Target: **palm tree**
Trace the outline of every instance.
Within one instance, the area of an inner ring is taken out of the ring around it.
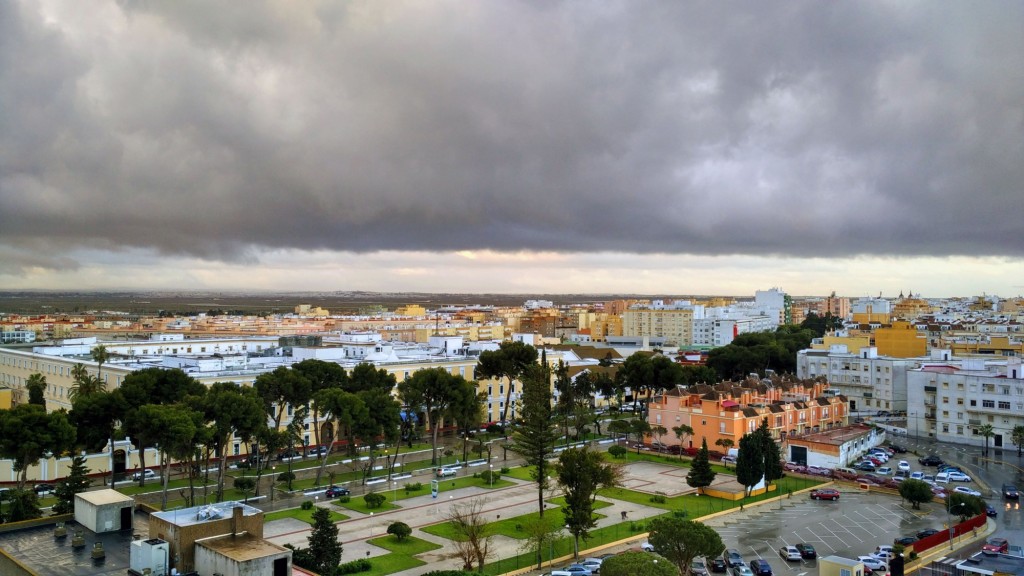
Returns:
[[[994,427],[990,424],[986,424],[981,426],[977,429],[977,433],[983,436],[985,440],[985,445],[983,454],[986,456],[988,455],[988,448],[989,440],[994,434]]]
[[[110,354],[104,345],[100,344],[90,349],[90,354],[92,358],[98,365],[97,378],[101,378],[102,370],[102,365],[108,361],[110,357]]]
[[[68,397],[72,402],[80,396],[89,395],[105,391],[105,383],[97,377],[89,375],[83,365],[79,363],[72,368],[72,375],[74,379],[74,384],[69,390]]]
[[[1018,425],[1013,428],[1011,434],[1012,442],[1017,446],[1018,452],[1018,457],[1022,456],[1022,446],[1024,446],[1024,425]]]

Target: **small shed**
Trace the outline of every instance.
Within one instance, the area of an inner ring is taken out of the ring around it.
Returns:
[[[134,506],[134,499],[111,489],[106,489],[75,494],[74,515],[77,522],[95,533],[111,532],[131,529]]]
[[[271,576],[287,576],[292,573],[291,559],[293,551],[246,533],[223,535],[195,542],[195,568],[199,574],[220,574],[224,576],[244,576],[252,574]]]
[[[865,572],[864,566],[860,561],[833,555],[818,560],[819,576],[864,576]]]

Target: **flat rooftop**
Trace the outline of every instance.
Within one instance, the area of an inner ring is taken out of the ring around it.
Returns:
[[[151,515],[179,527],[195,525],[206,522],[232,518],[234,508],[241,508],[243,516],[251,516],[257,514],[263,514],[261,510],[240,502],[230,501],[181,509],[154,513]]]
[[[238,562],[245,562],[255,559],[278,555],[283,552],[287,553],[288,549],[255,537],[247,532],[242,534],[221,536],[196,541],[196,545],[215,551],[224,556]]]
[[[116,532],[95,533],[73,521],[66,522],[68,536],[57,540],[53,535],[55,523],[32,528],[0,533],[0,546],[7,554],[40,576],[124,576],[130,566],[130,544],[134,534],[148,534],[147,515],[137,511],[133,516],[133,528]],[[97,541],[102,543],[106,554],[104,559],[95,562],[91,557],[93,546]],[[86,546],[76,549],[72,548],[71,542],[76,530],[82,530]]]
[[[802,435],[787,438],[792,442],[799,442],[803,441],[824,444],[837,445],[841,445],[852,440],[866,436],[871,433],[871,429],[866,426],[854,425]]]
[[[988,575],[997,574],[1011,574],[1019,576],[1024,576],[1024,558],[1002,554],[986,554],[979,552],[968,559],[958,563],[956,568],[969,572]]]

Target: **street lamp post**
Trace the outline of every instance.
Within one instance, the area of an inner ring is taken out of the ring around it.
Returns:
[[[967,503],[963,502],[958,503],[956,506],[950,507],[947,499],[947,525],[949,533],[949,547],[951,551],[953,548],[953,538],[954,530],[953,525],[951,519],[951,508],[958,508],[963,506]]]
[[[392,482],[393,486],[393,502],[397,502],[397,480],[393,480]]]
[[[493,465],[489,463],[489,487],[493,488]]]

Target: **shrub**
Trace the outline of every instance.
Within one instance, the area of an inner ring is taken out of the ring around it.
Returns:
[[[388,534],[392,534],[397,540],[401,541],[412,534],[412,528],[403,522],[394,522],[388,526],[387,531]]]
[[[339,503],[349,503],[351,499],[350,496],[346,495],[338,498],[337,501]]]
[[[500,473],[506,475],[510,473],[510,468],[508,467],[503,467],[500,469]]]
[[[666,497],[660,494],[655,494],[650,497],[649,502],[662,504],[666,503]]]
[[[312,501],[306,500],[301,503],[301,509],[304,510],[310,510],[313,508],[314,504]]]
[[[624,456],[628,451],[624,446],[614,445],[609,447],[607,451],[612,457],[616,458],[620,458]]]
[[[355,573],[370,571],[372,568],[370,561],[366,559],[360,559],[345,563],[339,565],[335,573],[343,575],[346,574],[357,574]]]
[[[404,488],[407,493],[422,490],[423,486],[422,483],[417,482],[415,483],[405,483]]]
[[[277,476],[277,480],[281,482],[286,482],[294,480],[296,476],[294,473],[285,471],[287,472],[283,472]]]
[[[488,470],[483,472],[479,473],[479,477],[487,484],[491,484],[499,481],[501,476],[500,473]]]
[[[686,518],[687,516],[687,511],[685,510],[677,510],[673,511],[673,516],[677,518]]]
[[[373,492],[364,495],[363,498],[366,504],[367,508],[373,509],[381,507],[384,502],[385,502],[386,498],[384,495]]]

